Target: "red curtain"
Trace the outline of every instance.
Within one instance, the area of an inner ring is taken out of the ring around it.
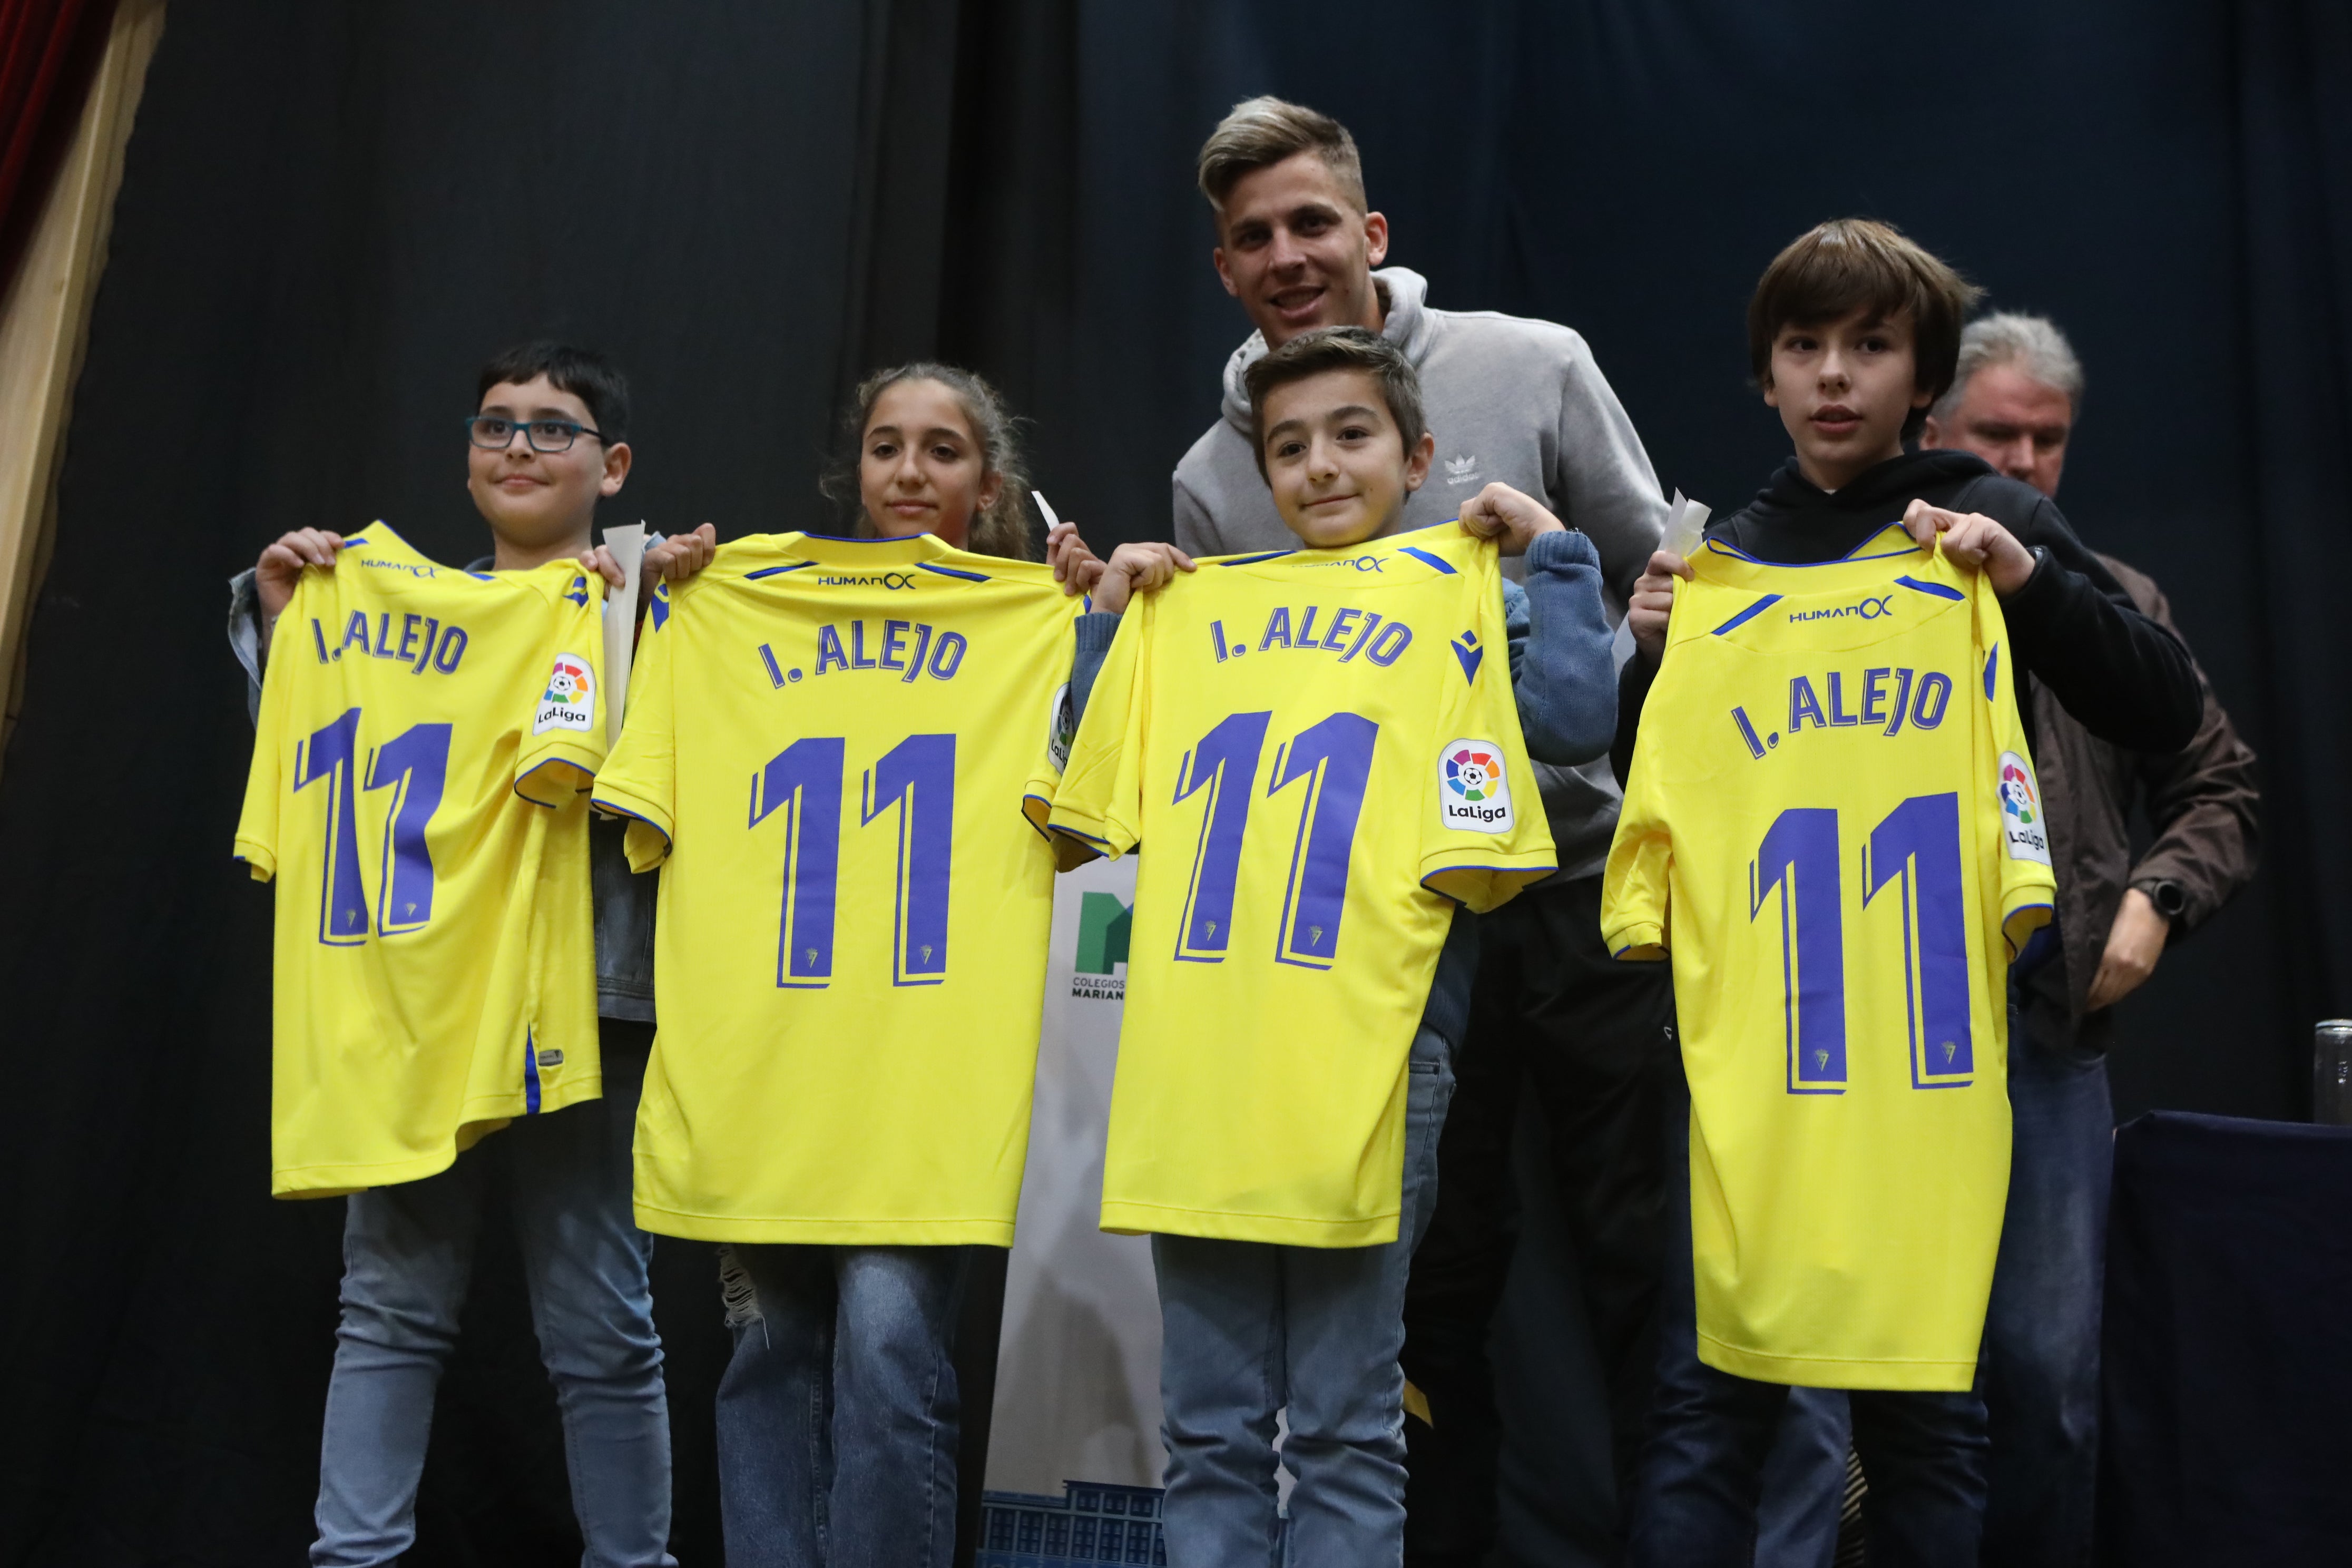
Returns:
[[[112,17],[113,0],[0,0],[0,289],[5,289],[58,160],[69,139]]]

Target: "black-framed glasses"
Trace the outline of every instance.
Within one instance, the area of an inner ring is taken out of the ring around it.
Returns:
[[[583,434],[603,441],[602,431],[571,421],[557,419],[517,420],[504,416],[478,415],[467,417],[466,424],[471,444],[486,449],[505,450],[510,446],[518,427],[524,431],[530,448],[541,453],[559,453],[571,449],[577,437]]]

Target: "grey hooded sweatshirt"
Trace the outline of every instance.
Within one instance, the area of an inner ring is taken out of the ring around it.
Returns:
[[[1448,521],[1487,483],[1499,480],[1537,498],[1592,542],[1600,558],[1603,605],[1612,626],[1622,622],[1625,600],[1661,537],[1666,507],[1642,442],[1580,335],[1561,325],[1486,311],[1449,311],[1428,307],[1426,279],[1406,268],[1387,268],[1373,273],[1384,311],[1383,334],[1401,347],[1420,374],[1425,416],[1437,447],[1429,480],[1406,503],[1405,526],[1417,529]],[[1255,331],[1227,361],[1222,418],[1193,444],[1172,475],[1175,542],[1190,553],[1212,555],[1295,547],[1297,541],[1282,522],[1253,458],[1244,372],[1267,348]],[[1599,874],[1613,832],[1622,796],[1606,759],[1574,769],[1535,764],[1564,879]],[[1619,637],[1621,664],[1631,644]]]

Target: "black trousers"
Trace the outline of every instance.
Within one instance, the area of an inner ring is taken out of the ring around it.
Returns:
[[[1496,1539],[1500,1428],[1486,1342],[1517,1240],[1518,1205],[1509,1143],[1523,1089],[1536,1093],[1600,1362],[1607,1376],[1618,1497],[1629,1498],[1651,1405],[1662,1235],[1665,1110],[1677,1071],[1668,964],[1618,963],[1603,948],[1599,876],[1532,889],[1481,921],[1481,958],[1469,1023],[1456,1065],[1456,1091],[1439,1144],[1439,1194],[1430,1228],[1414,1257],[1406,1297],[1403,1371],[1429,1405],[1430,1423],[1408,1419],[1407,1558],[1412,1564],[1477,1563]]]

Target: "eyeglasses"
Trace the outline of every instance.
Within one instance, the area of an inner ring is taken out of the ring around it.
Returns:
[[[602,440],[602,432],[572,421],[553,419],[521,421],[500,416],[477,415],[465,420],[470,442],[478,447],[501,451],[509,447],[518,428],[525,432],[530,447],[541,453],[558,453],[569,450],[582,433]]]

